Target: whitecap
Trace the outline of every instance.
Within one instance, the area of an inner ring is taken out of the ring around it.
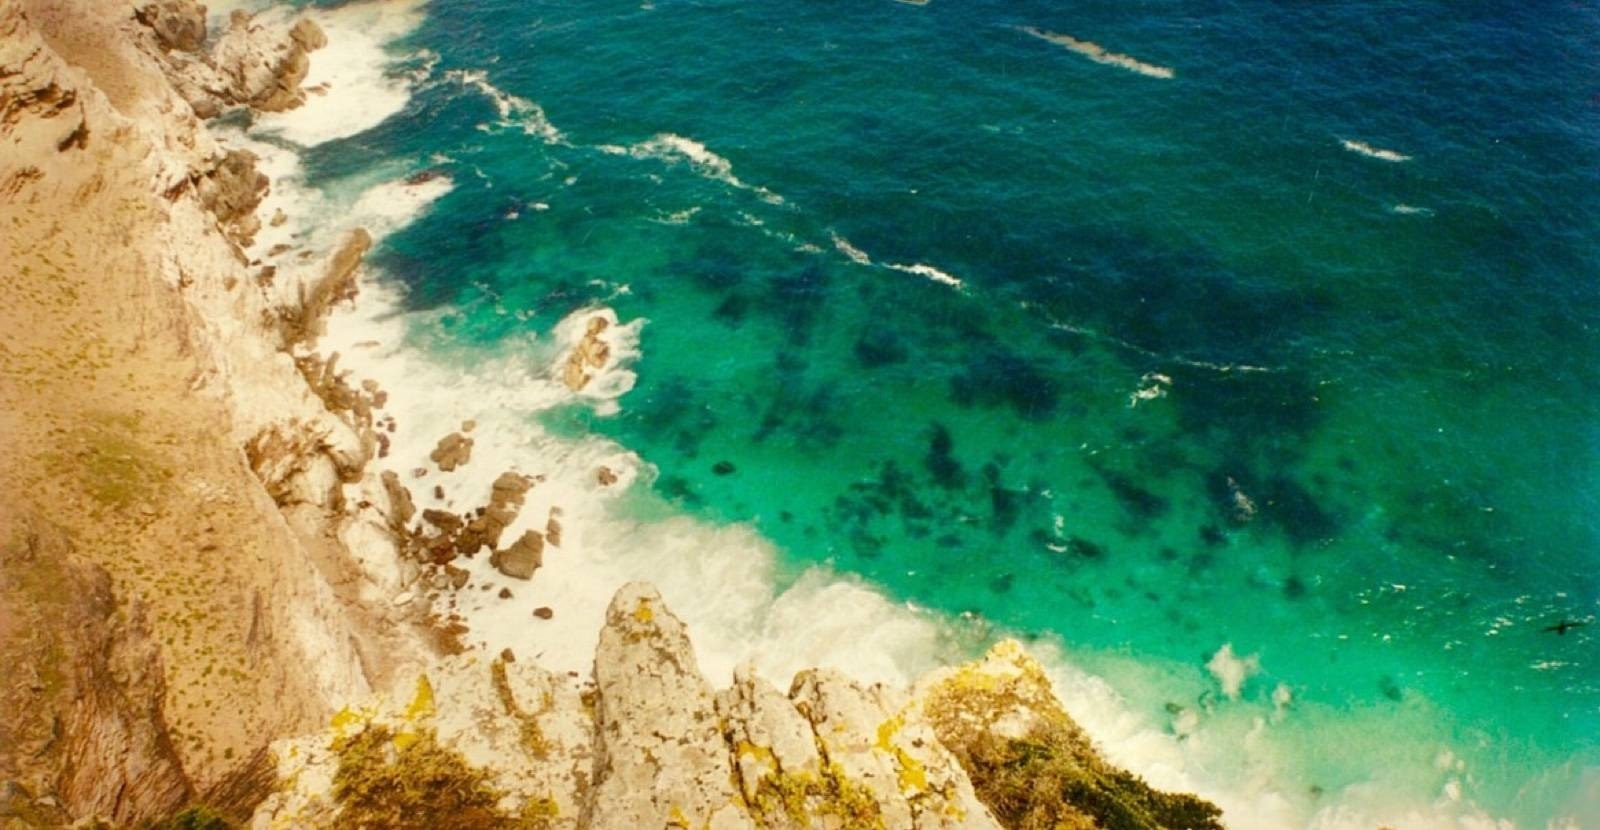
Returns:
[[[1078,39],[1068,35],[1048,32],[1029,26],[1023,26],[1019,30],[1083,56],[1097,63],[1116,67],[1149,77],[1169,80],[1175,76],[1175,71],[1171,68],[1149,63],[1125,54],[1111,52],[1094,42]]]
[[[597,146],[600,151],[615,155],[627,155],[641,159],[654,159],[670,163],[685,163],[702,176],[722,182],[736,188],[753,192],[770,204],[783,204],[784,198],[764,187],[747,184],[734,174],[732,163],[697,140],[670,133],[660,133],[649,139],[626,148],[607,144]]]
[[[489,99],[496,109],[500,118],[496,125],[503,128],[518,128],[528,135],[537,137],[549,144],[565,142],[565,135],[550,122],[541,106],[525,98],[503,91],[489,81],[487,73],[481,70],[448,70],[443,77],[447,80],[455,82],[466,88],[475,89]]]
[[[1411,156],[1393,150],[1380,148],[1366,142],[1348,139],[1340,139],[1341,146],[1345,149],[1363,156],[1392,163],[1401,163],[1411,160]]]
[[[843,254],[854,263],[865,266],[873,265],[871,258],[867,253],[856,247],[843,237],[834,232],[831,237],[836,250]]]
[[[961,279],[930,265],[919,263],[908,265],[891,263],[886,266],[891,269],[924,277],[933,281],[947,285],[958,290],[962,289],[964,284]]]

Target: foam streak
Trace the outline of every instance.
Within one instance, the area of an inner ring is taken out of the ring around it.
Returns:
[[[1150,77],[1169,80],[1175,76],[1175,71],[1171,68],[1145,62],[1128,55],[1112,52],[1093,42],[1079,39],[1063,34],[1047,32],[1034,27],[1020,27],[1021,31],[1033,36],[1058,45],[1098,63],[1116,67]]]

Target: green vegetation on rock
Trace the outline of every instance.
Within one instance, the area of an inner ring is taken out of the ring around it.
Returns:
[[[338,827],[378,830],[473,830],[540,826],[502,813],[496,806],[502,795],[489,785],[485,772],[471,767],[459,753],[440,745],[432,729],[411,733],[396,733],[384,726],[371,725],[335,744],[340,764],[334,778],[334,797],[341,807]]]
[[[1157,791],[1137,776],[1106,762],[1056,699],[1044,671],[1013,642],[998,644],[985,661],[964,666],[930,690],[924,709],[941,743],[950,750],[966,771],[978,795],[1005,828],[1023,830],[1221,830],[1220,808],[1195,796]]]

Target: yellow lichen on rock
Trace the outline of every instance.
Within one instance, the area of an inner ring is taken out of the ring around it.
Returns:
[[[919,686],[917,700],[941,743],[954,754],[970,778],[978,796],[1004,826],[1018,830],[1160,830],[1164,828],[1221,829],[1218,807],[1191,795],[1165,793],[1152,788],[1140,778],[1105,761],[1058,701],[1043,668],[1014,641],[1008,640],[997,645],[981,660],[935,674]]]

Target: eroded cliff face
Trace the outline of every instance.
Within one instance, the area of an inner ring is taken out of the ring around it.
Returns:
[[[261,797],[269,741],[321,721],[339,704],[386,683],[396,655],[427,654],[413,642],[407,615],[362,600],[375,581],[396,582],[399,556],[352,558],[339,536],[361,520],[347,502],[359,500],[380,524],[389,504],[380,482],[360,470],[370,453],[357,419],[331,409],[283,347],[283,319],[306,317],[294,289],[280,299],[267,293],[240,248],[266,183],[248,156],[217,146],[174,80],[171,53],[204,45],[198,5],[177,1],[137,6],[111,0],[7,0],[0,4],[0,325],[8,334],[0,353],[0,537],[7,559],[0,620],[9,672],[0,755],[0,811],[22,804],[41,826],[86,817],[129,827],[200,799],[243,818]],[[310,437],[283,449],[273,468],[304,503],[288,510],[269,493],[244,451],[256,437],[277,432]],[[284,24],[285,37],[312,42],[307,28]],[[347,273],[360,257],[327,253]]]
[[[1001,642],[981,661],[931,674],[910,690],[860,684],[833,670],[808,670],[795,677],[786,695],[745,666],[727,689],[716,692],[700,672],[684,627],[647,583],[621,587],[607,611],[591,676],[556,675],[506,655],[461,655],[398,687],[394,696],[344,710],[323,731],[275,745],[281,789],[264,802],[251,823],[258,830],[339,826],[434,827],[440,819],[438,804],[453,804],[454,827],[594,828],[919,828],[1218,828],[1217,808],[1192,796],[1161,793],[1105,761],[1066,714],[1041,667],[1014,641]]]

